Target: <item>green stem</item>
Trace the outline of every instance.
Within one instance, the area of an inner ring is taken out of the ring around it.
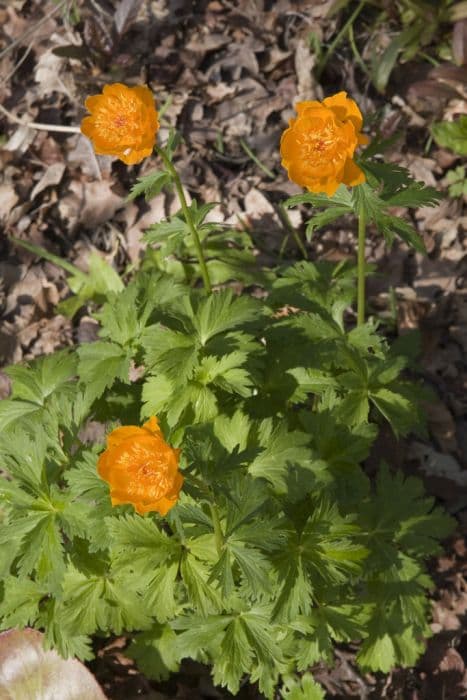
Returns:
[[[357,304],[357,327],[365,323],[365,241],[366,223],[365,214],[362,206],[359,211],[358,222],[358,281]]]
[[[214,530],[217,551],[219,558],[222,554],[224,542],[224,537],[221,526],[219,514],[216,504],[211,502],[209,504]]]
[[[247,143],[242,139],[240,139],[240,144],[245,152],[251,159],[266,175],[272,179],[276,178],[275,177],[274,173],[261,162],[253,151],[249,147]]]
[[[370,77],[370,72],[367,67],[362,58],[356,44],[353,29],[353,25],[351,24],[348,29],[348,35],[349,43],[353,53],[355,59],[366,76]]]
[[[319,79],[328,61],[335,49],[342,40],[348,31],[349,27],[351,26],[366,4],[367,0],[360,0],[359,4],[343,26],[330,45],[328,49],[318,65],[316,71],[317,78]]]
[[[278,205],[277,210],[279,216],[283,224],[292,236],[304,259],[307,260],[308,258],[307,252],[298,232],[292,223],[289,216],[287,211],[281,201]]]
[[[208,294],[212,294],[212,288],[206,263],[204,256],[200,239],[192,218],[190,210],[187,203],[180,178],[175,168],[162,148],[156,147],[156,151],[163,161],[166,168],[170,174],[174,183],[178,195],[185,220],[191,233],[202,275],[204,286]]]

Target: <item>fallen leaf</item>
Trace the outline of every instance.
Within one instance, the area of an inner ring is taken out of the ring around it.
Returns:
[[[4,223],[8,223],[10,216],[11,211],[15,205],[18,201],[18,197],[16,193],[12,184],[7,183],[3,184],[0,184],[0,220]]]
[[[55,651],[43,649],[43,634],[33,629],[15,630],[0,633],[0,697],[10,700],[49,700],[56,698],[62,700],[105,700],[105,696],[93,676],[82,663],[74,659],[63,660]]]
[[[425,407],[429,427],[432,434],[433,434],[442,450],[448,452],[457,452],[458,448],[456,436],[456,427],[453,416],[444,403],[439,400],[434,400],[427,403]]]
[[[310,49],[309,43],[303,39],[299,39],[295,52],[295,70],[297,77],[297,101],[317,99],[321,94],[314,76],[314,69],[316,62],[316,56]]]
[[[438,452],[429,445],[416,441],[409,446],[408,453],[409,459],[414,459],[419,461],[421,470],[428,476],[441,477],[449,480],[459,487],[467,487],[467,470],[462,470],[458,461],[452,456]]]
[[[90,229],[95,227],[110,219],[120,207],[124,206],[123,198],[112,192],[109,181],[80,182],[75,180],[70,184],[67,194],[60,198],[58,205],[61,217],[69,221],[70,228],[74,228],[80,223]]]
[[[455,23],[453,30],[451,43],[453,58],[458,66],[464,66],[467,62],[467,19],[465,19]]]
[[[136,19],[139,11],[142,5],[142,0],[120,0],[116,8],[114,16],[114,26],[119,36],[121,36],[129,29],[131,25]]]
[[[24,125],[16,127],[14,131],[7,142],[0,147],[7,151],[16,152],[20,154],[24,154],[33,141],[36,135],[36,132]]]
[[[56,162],[46,168],[42,176],[31,192],[30,196],[31,200],[34,200],[36,196],[48,187],[58,185],[62,179],[65,169],[65,163]]]

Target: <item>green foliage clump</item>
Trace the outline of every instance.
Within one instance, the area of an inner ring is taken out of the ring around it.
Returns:
[[[467,115],[461,115],[457,120],[450,122],[444,121],[433,124],[431,129],[435,141],[441,146],[449,149],[461,156],[467,156]]]
[[[236,694],[245,675],[270,699],[281,681],[284,699],[322,698],[323,694],[307,670],[320,659],[332,663],[334,642],[362,641],[358,660],[363,670],[382,671],[415,663],[428,634],[426,590],[432,586],[424,565],[451,529],[451,521],[425,496],[419,480],[403,477],[383,464],[373,485],[361,467],[385,421],[397,436],[424,430],[419,386],[402,375],[408,359],[393,352],[372,321],[351,329],[345,322],[345,311],[354,300],[356,268],[349,264],[301,262],[254,276],[251,247],[204,222],[210,206],[192,203],[191,208],[215,281],[236,279],[239,267],[254,292],[262,283],[261,293],[239,295],[224,287],[209,295],[192,284],[199,276],[183,212],[150,228],[146,240],[156,245],[126,288],[108,288],[95,316],[101,327],[98,341],[7,370],[13,382],[13,395],[0,404],[0,455],[6,477],[0,480],[1,629],[28,625],[45,631],[47,642],[65,656],[92,657],[91,635],[129,634],[131,642],[127,651],[150,678],[166,678],[187,657],[212,665],[214,681]],[[181,448],[184,485],[178,502],[164,519],[155,513],[139,516],[130,505],[111,506],[107,484],[97,476],[96,462],[103,445],[88,444],[84,430],[89,421],[104,423],[108,430],[118,423],[137,425],[156,413],[168,443]],[[383,171],[377,163],[367,170],[386,184],[374,188],[371,181],[351,194],[341,189],[332,200],[308,195],[292,199],[324,207],[326,215],[316,214],[311,229],[358,207],[390,238],[396,232],[418,246],[418,239],[395,222],[388,209],[392,204],[434,203],[435,193],[409,181],[402,171]],[[168,179],[149,177],[134,193],[155,192]]]

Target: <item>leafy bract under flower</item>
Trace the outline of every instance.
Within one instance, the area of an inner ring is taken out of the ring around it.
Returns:
[[[291,119],[281,139],[281,149],[282,163],[292,181],[315,193],[324,193],[332,197],[341,183],[354,187],[365,182],[365,175],[352,159],[358,144],[367,144],[368,138],[359,132],[363,122],[361,113],[355,102],[346,96],[346,92],[340,92],[335,95],[324,99],[322,103],[317,101],[305,101],[296,104],[297,118]]]
[[[109,483],[112,505],[132,504],[139,514],[155,511],[164,516],[176,504],[180,490],[184,480],[178,469],[180,450],[173,448],[165,442],[156,418],[152,417],[142,427],[134,426],[123,426],[112,431],[107,438],[107,448],[100,456],[98,462],[98,474]]]
[[[138,163],[151,154],[156,141],[156,135],[159,128],[158,115],[155,107],[154,98],[148,87],[144,86],[129,87],[119,83],[104,86],[102,94],[94,95],[87,98],[85,105],[90,114],[81,121],[81,132],[92,141],[95,152],[99,155],[110,155],[118,158],[129,165]]]

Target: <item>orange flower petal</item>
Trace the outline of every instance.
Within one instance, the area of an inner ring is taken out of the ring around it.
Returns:
[[[128,87],[120,82],[105,86],[101,94],[88,97],[84,103],[91,114],[82,120],[81,130],[84,135],[91,139],[95,152],[99,155],[113,155],[129,165],[138,163],[151,154],[155,144],[159,124],[153,96],[151,92],[147,86]]]
[[[146,107],[154,109],[154,98],[152,92],[147,86],[143,85],[141,86],[136,86],[132,88],[133,92],[137,95],[146,106]]]
[[[113,448],[119,446],[124,440],[140,435],[144,435],[146,434],[142,427],[135,426],[123,426],[113,430],[107,437],[107,444],[108,448]]]
[[[322,109],[322,104],[318,101],[303,101],[296,104],[295,108],[299,117],[303,116],[305,114],[311,110],[316,109]]]
[[[138,150],[134,149],[133,150],[129,147],[125,152],[118,154],[118,158],[128,165],[132,165],[137,164],[147,157],[152,154],[153,147],[150,147]]]
[[[183,483],[183,477],[178,470],[180,450],[172,447],[165,442],[156,417],[151,417],[141,428],[137,426],[123,426],[114,430],[107,438],[107,449],[100,455],[97,466],[99,475],[109,484],[112,505],[116,505],[128,503],[133,505],[138,512],[143,513],[155,510],[163,515],[177,502],[179,493]]]
[[[322,192],[332,197],[340,184],[359,184],[365,179],[362,171],[355,165],[356,170],[351,167],[354,152],[358,145],[367,140],[360,132],[362,118],[358,105],[343,91],[327,98],[322,103],[315,101],[301,102],[296,105],[297,117],[290,120],[289,126],[282,134],[280,148],[283,167],[287,170],[289,178],[293,181],[312,192]]]
[[[347,159],[344,169],[342,181],[344,185],[351,186],[356,186],[364,183],[366,179],[363,171],[357,166],[353,160]]]
[[[152,433],[161,433],[161,431],[157,417],[153,416],[150,419],[143,424],[142,428]]]

